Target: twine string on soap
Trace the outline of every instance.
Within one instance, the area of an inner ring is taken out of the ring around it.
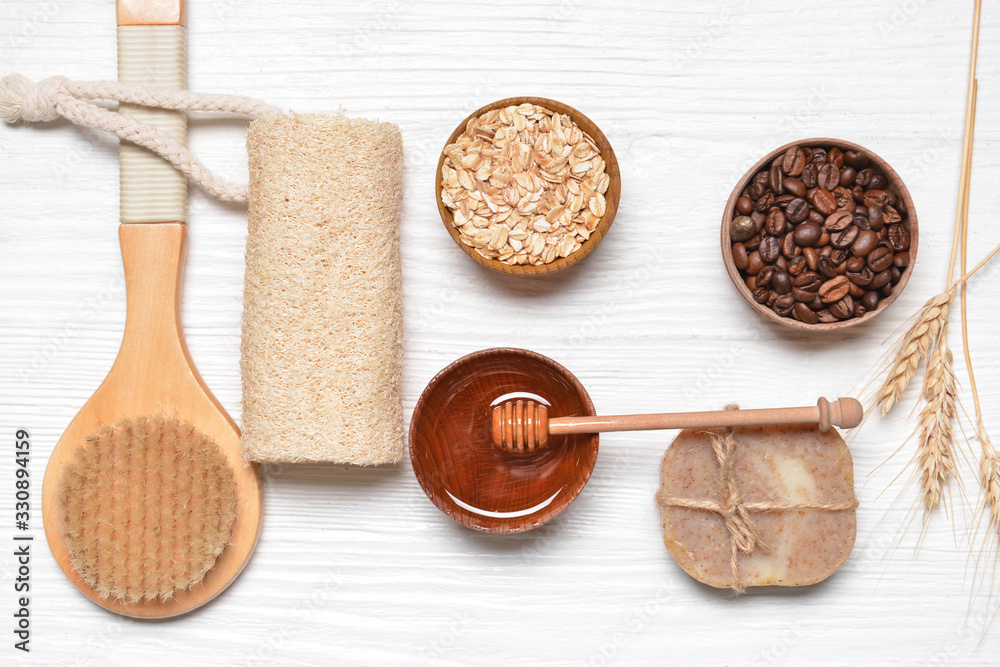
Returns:
[[[858,500],[829,504],[805,503],[745,502],[736,483],[735,460],[737,445],[732,427],[726,427],[723,437],[714,432],[708,432],[720,471],[720,496],[722,500],[680,498],[658,491],[656,495],[657,504],[662,508],[675,507],[703,510],[717,514],[724,520],[730,540],[732,585],[735,592],[742,593],[745,589],[739,574],[739,554],[750,556],[758,547],[766,550],[759,531],[749,513],[809,509],[833,511],[856,509]],[[726,405],[726,410],[738,410],[738,404]]]
[[[220,200],[245,203],[249,200],[247,186],[232,183],[218,178],[194,156],[186,146],[156,127],[97,105],[90,100],[108,100],[145,107],[181,111],[226,112],[254,118],[280,112],[276,108],[253,99],[240,96],[196,93],[184,90],[153,88],[113,82],[77,82],[61,77],[51,77],[34,83],[20,74],[11,74],[0,80],[0,115],[7,123],[52,121],[62,117],[76,124],[108,132],[123,140],[146,148],[166,160],[189,179]]]

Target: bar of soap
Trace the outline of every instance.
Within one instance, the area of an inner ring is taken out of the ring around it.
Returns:
[[[661,507],[664,543],[675,560],[690,576],[713,587],[741,590],[750,586],[798,586],[814,584],[830,576],[846,562],[856,539],[856,516],[852,458],[847,445],[834,429],[821,433],[815,425],[743,427],[733,429],[732,479],[736,492],[736,507],[741,500],[760,540],[749,553],[738,551],[736,573],[732,566],[732,534],[723,515],[735,503],[726,501],[731,491],[724,491],[719,458],[713,449],[711,433],[724,437],[726,429],[692,429],[681,431],[663,457],[658,501]],[[716,509],[691,508],[692,501],[706,501]],[[780,508],[789,505],[805,505],[809,508]]]

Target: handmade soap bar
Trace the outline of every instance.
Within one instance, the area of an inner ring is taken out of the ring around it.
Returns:
[[[821,433],[816,426],[793,426],[682,430],[664,456],[657,499],[661,508],[664,542],[677,563],[694,578],[708,585],[742,591],[745,587],[770,585],[795,586],[812,584],[827,578],[844,564],[856,539],[856,523],[852,457],[846,444],[834,429]]]

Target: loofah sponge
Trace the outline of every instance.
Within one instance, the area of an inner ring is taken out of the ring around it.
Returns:
[[[201,581],[228,544],[237,510],[236,487],[229,464],[214,442],[186,423],[165,417],[125,419],[89,435],[75,453],[75,460],[65,466],[58,491],[59,513],[62,531],[75,571],[103,597],[133,602],[167,599]]]
[[[287,114],[264,117],[251,124],[248,133],[250,185],[242,348],[244,455],[251,461],[296,463],[323,462],[374,465],[399,461],[404,448],[401,388],[402,346],[402,306],[399,242],[403,159],[401,134],[394,124],[339,116]]]

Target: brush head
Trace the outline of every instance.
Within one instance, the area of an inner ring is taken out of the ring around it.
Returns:
[[[176,592],[186,590],[201,581],[228,544],[237,512],[236,486],[232,469],[214,442],[185,421],[159,416],[128,418],[89,434],[76,450],[74,460],[64,467],[57,494],[61,529],[74,569],[101,597],[133,602],[171,599]]]

